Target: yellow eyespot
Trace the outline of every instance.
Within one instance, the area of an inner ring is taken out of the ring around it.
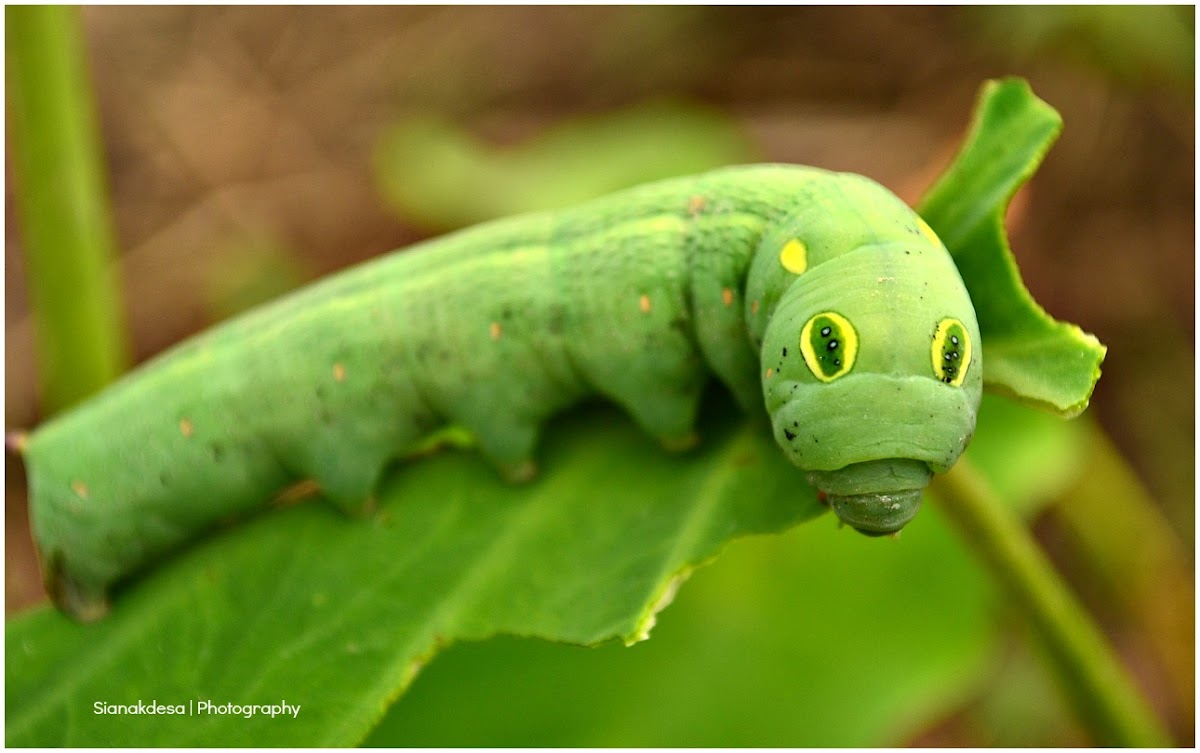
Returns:
[[[830,311],[815,315],[802,328],[799,345],[806,364],[817,379],[823,382],[830,382],[849,372],[853,366],[858,350],[858,338],[855,329],[846,318],[835,312]]]
[[[788,272],[798,275],[803,274],[807,268],[807,249],[804,243],[797,239],[792,239],[785,244],[780,253],[779,259],[780,263]]]
[[[946,318],[939,323],[933,336],[931,355],[934,374],[940,381],[953,386],[959,386],[963,383],[971,362],[972,348],[969,335],[961,321],[953,318]]]

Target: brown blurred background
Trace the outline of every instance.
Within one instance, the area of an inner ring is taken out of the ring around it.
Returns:
[[[957,148],[981,81],[1004,74],[1024,76],[1065,118],[1065,132],[1009,216],[1012,242],[1029,288],[1050,313],[1096,334],[1110,349],[1091,409],[1159,504],[1161,513],[1194,559],[1194,303],[1195,277],[1194,8],[1174,8],[1152,23],[1141,17],[1048,9],[604,7],[205,8],[95,7],[83,16],[109,171],[128,320],[137,359],[142,360],[237,308],[239,297],[260,298],[423,237],[423,230],[397,217],[381,200],[370,164],[380,136],[398,117],[435,112],[495,145],[516,144],[565,118],[604,114],[663,97],[706,105],[731,117],[764,161],[795,162],[866,173],[914,202]],[[32,337],[10,178],[6,190],[6,427],[29,427],[39,421]],[[21,467],[9,459],[6,491],[7,613],[43,599],[30,544]],[[1038,528],[1053,553],[1052,522]]]

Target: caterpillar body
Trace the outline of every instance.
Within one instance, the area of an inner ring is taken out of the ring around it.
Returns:
[[[848,524],[868,534],[893,533],[913,518],[930,475],[953,466],[973,432],[982,386],[981,345],[973,306],[951,257],[929,227],[897,197],[866,177],[797,166],[758,164],[643,185],[569,209],[500,220],[434,239],[355,267],[215,327],[144,364],[89,401],[44,423],[22,442],[30,487],[31,522],[48,591],[63,611],[84,620],[104,614],[111,585],[227,517],[267,504],[282,489],[309,478],[337,505],[353,512],[368,507],[384,466],[448,424],[465,428],[504,476],[516,480],[532,477],[539,428],[550,416],[591,393],[613,400],[669,449],[689,446],[702,389],[711,374],[724,383],[747,412],[767,415],[779,445]]]

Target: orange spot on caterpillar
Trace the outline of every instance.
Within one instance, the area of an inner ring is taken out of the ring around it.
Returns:
[[[86,484],[81,481],[77,480],[72,482],[71,487],[75,494],[82,499],[87,499],[89,495],[89,490]]]
[[[191,421],[185,418],[180,420],[179,425],[180,432],[185,438],[193,435],[194,431],[194,427]]]
[[[724,288],[722,291],[722,300],[725,306],[729,306],[732,305],[734,298],[733,291],[729,288]]]
[[[757,315],[759,308],[759,300],[753,300],[751,307],[751,311],[752,315]]]
[[[650,299],[648,295],[641,295],[639,303],[640,310],[644,313],[649,313],[651,310],[651,303]]]
[[[772,377],[774,373],[774,371],[773,367],[767,369],[766,374],[766,378],[769,378],[768,379]]]
[[[692,215],[697,215],[705,208],[707,201],[703,196],[695,195],[689,199],[687,210]]]
[[[273,501],[275,505],[282,507],[294,504],[307,497],[314,495],[320,491],[319,483],[313,479],[305,479],[285,488],[276,495]]]
[[[332,368],[332,374],[335,381],[342,382],[346,379],[346,370],[343,364],[339,363],[335,363]]]
[[[497,322],[493,321],[490,325],[489,331],[491,339],[494,341],[498,341],[502,334],[502,330],[501,325]]]

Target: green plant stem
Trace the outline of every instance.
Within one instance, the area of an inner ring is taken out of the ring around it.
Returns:
[[[114,265],[115,243],[98,130],[84,53],[78,8],[63,6],[9,6],[6,10],[6,41],[10,150],[19,220],[34,322],[43,413],[48,414],[72,404],[114,379],[128,363],[128,350]]]
[[[1009,588],[1039,634],[1070,699],[1098,744],[1106,746],[1162,747],[1169,744],[1170,739],[1105,642],[1101,634],[1032,539],[1021,520],[1001,500],[969,462],[962,460],[949,472],[937,478],[936,497],[947,514],[1000,581]]]
[[[1187,546],[1181,540],[1141,480],[1104,431],[1093,421],[1087,421],[1088,469],[1075,486],[1064,493],[1052,511],[1061,524],[1070,556],[1095,579],[1095,588],[1126,625],[1137,632],[1165,680],[1176,735],[1187,734],[1194,730],[1195,700],[1195,568]]]

